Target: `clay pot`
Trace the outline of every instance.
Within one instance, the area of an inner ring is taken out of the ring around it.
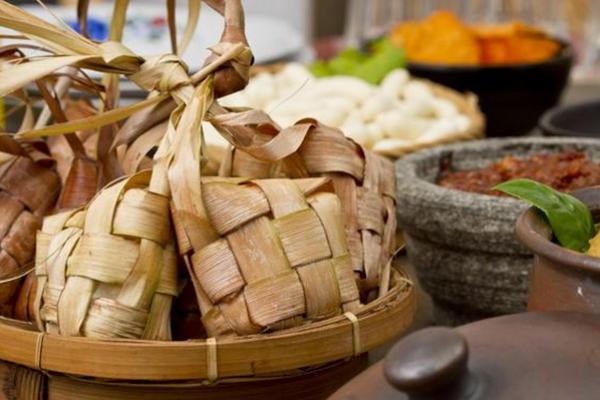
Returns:
[[[516,230],[518,237],[535,255],[531,277],[528,304],[528,310],[554,310],[591,312],[600,313],[600,258],[589,256],[563,247],[553,242],[551,230],[545,219],[537,210],[530,208],[521,215],[517,221]],[[576,191],[573,194],[585,203],[591,210],[595,221],[600,220],[600,186]]]
[[[514,227],[518,217],[527,207],[525,203],[511,198],[469,193],[441,187],[436,184],[443,164],[449,162],[454,170],[478,169],[509,155],[524,157],[534,153],[573,150],[585,151],[592,160],[600,161],[600,140],[560,138],[518,138],[465,142],[421,151],[405,157],[396,163],[398,205],[397,209],[399,224],[405,235],[409,260],[414,265],[424,289],[432,296],[435,306],[435,317],[438,324],[454,325],[492,316],[520,312],[526,309],[529,274],[533,263],[530,251],[517,240]]]
[[[598,332],[600,328],[600,316],[582,313],[538,312],[499,317],[470,324],[454,329],[438,327],[425,329],[409,335],[394,346],[384,360],[374,365],[338,390],[330,399],[335,400],[367,399],[376,400],[512,400],[516,399],[573,400],[597,399],[600,388],[600,364],[598,360]]]

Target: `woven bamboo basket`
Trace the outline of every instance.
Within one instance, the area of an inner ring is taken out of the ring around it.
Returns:
[[[285,392],[286,398],[311,399],[321,399],[364,369],[368,357],[364,355],[348,361],[311,369],[279,379],[265,378],[251,381],[243,380],[226,384],[208,385],[201,382],[169,383],[138,383],[94,380],[87,378],[66,377],[61,375],[44,373],[7,363],[0,363],[0,382],[4,383],[0,391],[1,398],[9,400],[42,400],[48,398],[55,400],[70,400],[74,399],[93,400],[121,399],[172,400],[184,400],[203,399],[214,400],[278,398]]]
[[[0,25],[11,28],[48,47],[53,56],[12,66],[11,73],[27,72],[38,79],[62,67],[86,68],[123,75],[150,92],[148,98],[134,105],[113,109],[73,121],[65,121],[18,134],[24,138],[60,135],[103,126],[128,118],[113,138],[118,160],[129,160],[128,175],[107,185],[85,206],[47,217],[38,235],[36,261],[36,330],[0,323],[0,359],[46,373],[56,399],[84,388],[90,399],[121,390],[136,398],[172,384],[174,393],[199,391],[207,398],[223,398],[253,387],[270,387],[268,394],[313,382],[322,392],[314,394],[309,384],[307,398],[321,398],[338,385],[334,370],[346,377],[364,363],[359,356],[400,334],[411,322],[415,306],[412,282],[390,267],[395,229],[393,175],[390,162],[356,148],[343,149],[336,161],[362,177],[359,184],[350,184],[346,169],[311,171],[301,164],[294,137],[299,133],[324,132],[321,136],[348,143],[340,132],[333,134],[313,121],[277,131],[273,141],[254,146],[272,126],[251,118],[265,119],[261,113],[240,113],[220,107],[217,99],[245,86],[252,57],[244,35],[240,0],[205,1],[226,18],[224,34],[201,70],[190,76],[174,45],[174,54],[144,59],[113,40],[99,45],[77,34],[44,22],[0,0]],[[272,163],[281,159],[282,173],[276,180],[205,176],[202,120],[212,120],[235,145]],[[170,318],[173,300],[184,283],[181,277],[191,279],[208,336],[207,340],[171,342]],[[344,226],[351,212],[366,225],[358,227],[364,243],[376,249],[373,258],[361,258],[361,263],[370,262],[373,270],[372,282],[362,299],[354,276],[351,232]],[[8,93],[26,83],[0,80],[0,93]],[[358,206],[346,204],[340,190],[356,191]],[[134,173],[144,162],[150,148],[153,154],[152,170]],[[190,13],[189,20],[197,19],[197,10]],[[183,270],[177,267],[178,258],[183,261]]]
[[[0,359],[25,367],[19,374],[24,374],[19,380],[21,390],[30,394],[17,399],[68,398],[79,391],[79,399],[117,398],[145,399],[198,398],[215,399],[236,398],[235,393],[247,393],[259,398],[280,393],[296,393],[308,399],[323,399],[365,366],[365,359],[355,357],[385,343],[396,336],[411,324],[415,306],[415,296],[412,285],[403,274],[394,270],[388,293],[358,310],[353,320],[343,315],[274,333],[194,341],[168,342],[120,340],[95,340],[87,338],[68,337],[38,332],[30,326],[0,319]]]

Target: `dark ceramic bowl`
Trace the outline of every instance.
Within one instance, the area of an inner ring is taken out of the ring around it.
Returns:
[[[546,112],[540,120],[539,126],[543,133],[548,136],[588,137],[600,137],[600,100],[595,100],[572,105],[556,107]]]
[[[589,256],[560,246],[551,240],[552,236],[551,230],[546,221],[537,210],[530,208],[523,213],[517,221],[516,230],[519,239],[535,256],[530,282],[528,309],[533,311],[542,310],[576,311],[600,313],[600,258]],[[600,221],[600,186],[577,191],[572,193],[589,207],[596,221]]]
[[[430,80],[463,92],[472,92],[478,96],[480,108],[486,117],[488,136],[513,136],[527,134],[536,126],[541,115],[546,111],[557,104],[568,81],[573,61],[573,50],[570,44],[562,41],[562,48],[558,55],[545,62],[526,64],[494,66],[449,66],[428,64],[410,63],[406,66],[412,75]]]
[[[529,273],[533,264],[531,252],[517,240],[514,227],[518,217],[527,207],[526,203],[511,198],[469,193],[442,187],[436,184],[443,164],[449,162],[455,170],[478,169],[509,155],[524,157],[538,152],[583,151],[593,160],[600,161],[600,140],[581,138],[537,138],[492,139],[441,146],[413,153],[396,162],[398,223],[406,239],[408,258],[415,268],[421,284],[434,300],[436,322],[440,324],[457,324],[496,315],[519,312],[526,310]]]

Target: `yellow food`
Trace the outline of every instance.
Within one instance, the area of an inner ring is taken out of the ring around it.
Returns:
[[[590,246],[587,252],[587,255],[595,257],[600,257],[600,233],[597,233],[589,242]]]
[[[424,20],[419,22],[413,21],[401,24],[392,30],[390,37],[393,43],[405,49],[409,60],[427,63],[437,63],[466,65],[479,63],[479,49],[477,41],[470,30],[451,12],[439,11]]]
[[[409,21],[396,26],[390,33],[390,38],[395,44],[404,48],[410,61],[416,62],[453,65],[488,65],[513,64],[539,62],[553,57],[560,50],[560,44],[547,36],[543,31],[519,22],[489,25],[477,25],[469,26],[461,22],[453,13],[446,11],[438,11],[422,21]]]

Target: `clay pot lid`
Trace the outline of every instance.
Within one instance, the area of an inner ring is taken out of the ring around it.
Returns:
[[[440,327],[428,328],[414,333],[399,341],[388,354],[386,358],[352,380],[334,394],[330,399],[384,399],[407,400],[444,399],[448,400],[463,399],[476,400],[517,399],[574,400],[595,398],[600,391],[600,315],[559,312],[526,313],[484,320],[454,329]]]

